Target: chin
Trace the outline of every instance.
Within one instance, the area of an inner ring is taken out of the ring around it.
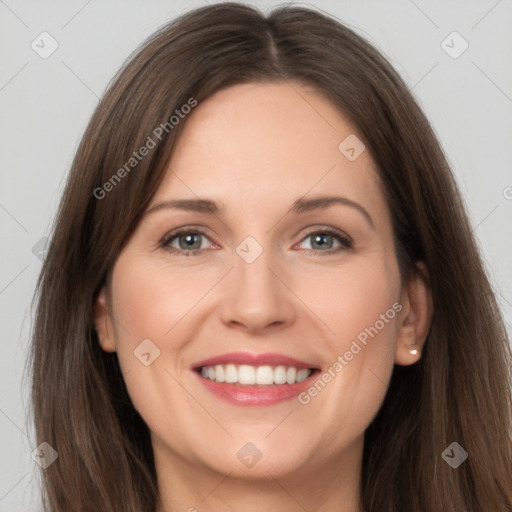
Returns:
[[[234,478],[261,480],[277,479],[290,475],[304,467],[310,457],[304,452],[304,442],[297,441],[290,445],[277,444],[264,439],[260,440],[253,438],[253,441],[247,440],[233,442],[231,447],[223,447],[220,453],[205,453],[202,459],[205,465],[220,473],[227,474]],[[302,446],[300,452],[293,447]]]

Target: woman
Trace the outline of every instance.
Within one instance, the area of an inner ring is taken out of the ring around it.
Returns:
[[[282,7],[265,16],[250,7],[225,2],[192,11],[160,29],[124,66],[97,107],[76,154],[56,222],[52,243],[38,283],[38,306],[32,353],[34,415],[38,444],[45,442],[59,455],[44,471],[44,499],[50,511],[305,510],[357,512],[512,511],[510,345],[453,176],[430,126],[399,76],[374,48],[339,22],[307,8]]]

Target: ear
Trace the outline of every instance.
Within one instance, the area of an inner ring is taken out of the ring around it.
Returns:
[[[428,271],[424,262],[419,262],[416,266],[416,268],[403,291],[401,303],[403,307],[398,318],[398,325],[397,340],[395,358],[395,363],[399,365],[409,365],[418,361],[425,343],[432,319],[434,309],[429,279]]]
[[[105,285],[101,290],[94,304],[94,322],[96,331],[97,331],[100,344],[103,349],[108,352],[116,352],[113,324],[108,310]]]

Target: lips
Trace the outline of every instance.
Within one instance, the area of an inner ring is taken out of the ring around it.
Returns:
[[[222,355],[203,360],[194,364],[192,368],[203,386],[214,395],[232,404],[239,405],[256,405],[263,406],[272,405],[295,397],[312,384],[312,380],[320,370],[310,363],[285,355],[272,353],[258,354],[252,354],[245,352],[236,352]]]
[[[191,369],[197,370],[204,366],[211,366],[227,364],[258,366],[277,366],[294,367],[298,369],[316,369],[313,364],[308,363],[289,356],[273,353],[253,354],[245,352],[233,352],[206,359],[194,364]]]

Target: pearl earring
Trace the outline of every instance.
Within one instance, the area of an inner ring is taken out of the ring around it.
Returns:
[[[414,348],[410,348],[409,351],[410,354],[415,356],[416,355],[418,354],[418,350]]]

